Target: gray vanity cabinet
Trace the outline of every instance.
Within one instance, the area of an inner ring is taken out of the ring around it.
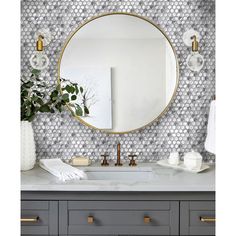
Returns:
[[[86,234],[93,235],[118,235],[128,235],[126,234],[135,235],[178,235],[179,229],[179,201],[91,201],[59,201],[59,232],[65,235],[82,235]]]
[[[215,235],[215,202],[213,201],[181,201],[180,204],[180,234],[183,235]]]
[[[58,201],[21,201],[21,231],[22,235],[58,235]]]
[[[215,235],[215,197],[214,192],[62,192],[34,192],[22,192],[22,218],[23,220],[21,230],[23,235],[42,235],[65,236],[90,236],[94,235],[99,236],[121,236],[177,235],[175,236],[184,235]]]

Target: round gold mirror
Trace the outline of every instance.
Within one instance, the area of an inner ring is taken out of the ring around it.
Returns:
[[[160,27],[145,18],[133,14],[123,13],[109,13],[93,18],[77,28],[67,40],[61,54],[59,62],[58,81],[61,88],[65,88],[66,83],[76,83],[81,89],[76,96],[75,103],[79,105],[82,109],[80,116],[76,115],[73,103],[67,105],[75,117],[82,123],[91,127],[111,133],[125,133],[142,128],[161,117],[166,111],[175,95],[178,83],[178,63],[175,51],[168,38]]]

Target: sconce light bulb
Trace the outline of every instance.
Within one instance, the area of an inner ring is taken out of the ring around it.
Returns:
[[[202,68],[204,64],[204,59],[202,55],[200,55],[198,51],[192,51],[190,55],[187,58],[186,62],[189,69],[196,72],[199,72]]]
[[[38,70],[42,70],[46,68],[49,64],[49,60],[47,56],[44,51],[35,51],[30,58],[30,63],[33,68]]]

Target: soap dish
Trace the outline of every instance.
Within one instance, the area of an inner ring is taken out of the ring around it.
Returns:
[[[180,161],[179,165],[175,165],[169,164],[167,159],[163,160],[161,160],[157,161],[157,164],[161,166],[168,167],[170,167],[176,169],[187,171],[193,173],[199,173],[205,170],[210,168],[210,166],[204,163],[202,163],[201,169],[191,169],[191,170],[185,167],[184,162],[182,161]]]
[[[83,167],[86,166],[90,166],[91,164],[91,160],[89,158],[85,157],[75,157],[70,160],[70,165],[75,167],[79,167],[79,166]],[[74,161],[75,160],[77,161]],[[76,163],[73,163],[74,162]]]
[[[76,165],[78,164],[72,164],[70,161],[70,165],[74,167],[83,167],[90,166],[92,163],[90,159],[88,165],[86,164],[82,164]]]

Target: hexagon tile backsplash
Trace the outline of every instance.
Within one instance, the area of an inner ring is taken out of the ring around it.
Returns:
[[[64,43],[67,37],[79,24],[95,15],[108,12],[132,12],[149,18],[161,26],[169,37],[177,52],[180,66],[180,80],[177,95],[168,112],[158,121],[139,131],[123,135],[102,133],[91,129],[79,123],[67,112],[59,114],[40,114],[33,122],[37,153],[37,158],[58,158],[69,159],[75,155],[82,155],[89,156],[94,160],[99,159],[101,154],[108,150],[111,159],[115,158],[116,152],[116,143],[120,140],[122,156],[126,158],[129,152],[137,152],[139,161],[150,161],[167,158],[170,152],[177,151],[183,153],[192,150],[199,151],[203,156],[205,161],[214,161],[215,156],[205,151],[204,146],[209,108],[212,97],[215,93],[215,0],[101,0],[97,1],[91,0],[46,0],[42,1],[32,0],[21,0],[21,24],[22,38],[21,42],[22,52],[22,73],[30,73],[29,58],[34,51],[35,43],[34,35],[36,30],[44,27],[49,28],[53,35],[53,39],[46,51],[50,61],[50,66],[42,75],[47,83],[56,84],[57,74],[57,62]],[[196,29],[201,35],[200,50],[205,59],[205,64],[202,70],[198,73],[191,72],[186,66],[185,61],[191,50],[184,45],[182,38],[183,32],[191,28]]]

